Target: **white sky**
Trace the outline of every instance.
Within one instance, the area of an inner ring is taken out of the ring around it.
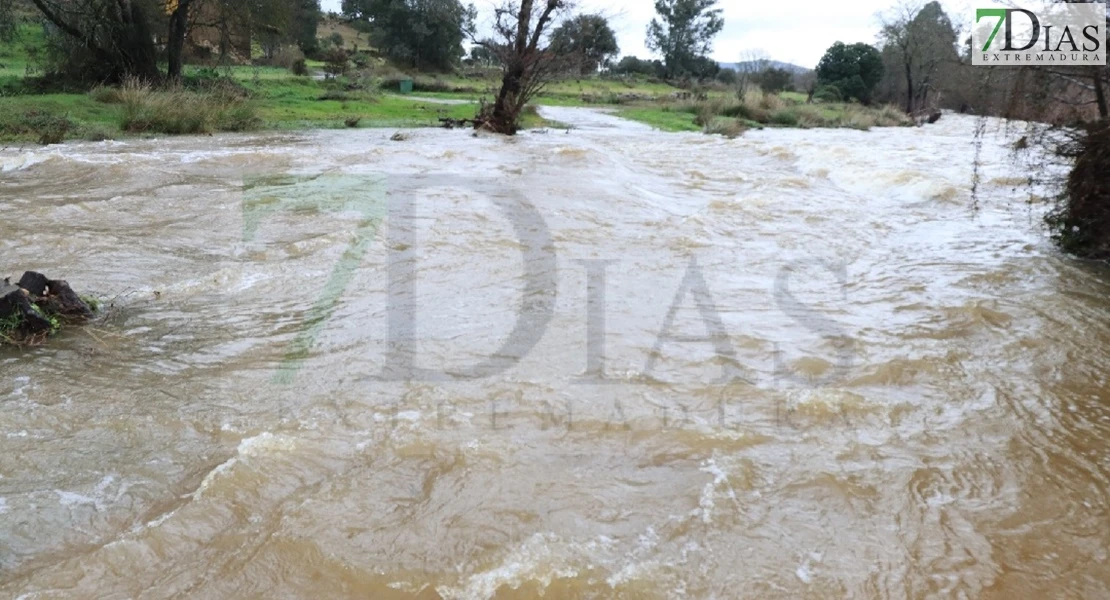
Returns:
[[[898,0],[842,0],[819,2],[743,2],[736,0],[718,0],[718,7],[723,9],[725,28],[715,40],[712,57],[721,62],[739,62],[750,50],[761,49],[773,59],[813,68],[829,46],[837,41],[874,43],[879,26],[876,14],[894,5]],[[577,12],[599,12],[608,17],[618,36],[622,55],[635,55],[645,59],[652,54],[643,46],[647,25],[654,15],[654,2],[650,0],[579,0]],[[970,22],[970,0],[941,0],[954,24]],[[462,0],[466,3],[473,1],[479,9],[479,26],[492,15],[493,0]],[[341,0],[322,0],[323,9],[338,11]]]

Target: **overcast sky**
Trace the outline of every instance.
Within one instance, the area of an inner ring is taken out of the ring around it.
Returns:
[[[723,62],[737,62],[752,50],[763,49],[772,59],[814,68],[828,46],[837,41],[874,43],[878,29],[876,14],[893,5],[896,0],[842,0],[834,2],[746,2],[742,6],[740,0],[719,0],[718,6],[723,9],[725,27],[714,43],[713,58]],[[623,55],[651,56],[643,44],[647,25],[654,15],[654,3],[650,0],[579,0],[579,12],[599,12],[609,17],[612,25],[616,31]],[[966,0],[941,0],[951,19],[957,23],[970,21],[970,3]],[[480,11],[480,22],[491,17],[492,0],[472,0]],[[339,10],[340,0],[322,0],[324,10]]]

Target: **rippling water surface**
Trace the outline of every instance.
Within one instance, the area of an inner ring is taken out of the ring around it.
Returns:
[[[580,127],[503,139],[436,130],[413,131],[404,143],[372,130],[140,140],[0,151],[0,249],[6,274],[38,269],[111,301],[107,317],[28,352],[0,352],[0,596],[27,598],[563,598],[1098,598],[1110,596],[1110,449],[1108,279],[1105,270],[1058,255],[1039,225],[1045,206],[1022,184],[1023,168],[1007,153],[1010,137],[992,123],[984,145],[979,201],[972,201],[975,120],[952,116],[921,130],[759,130],[739,139],[658,133],[596,113],[551,108],[551,116]]]

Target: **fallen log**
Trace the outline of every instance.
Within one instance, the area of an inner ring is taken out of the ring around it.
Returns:
[[[40,343],[60,329],[64,324],[85,322],[94,316],[96,309],[83,299],[64,280],[52,280],[40,273],[30,271],[23,274],[17,285],[6,279],[0,285],[0,344],[29,345]]]

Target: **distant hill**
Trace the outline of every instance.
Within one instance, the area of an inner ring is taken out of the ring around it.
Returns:
[[[766,64],[767,68],[774,68],[786,70],[792,73],[803,73],[813,70],[808,68],[793,64],[779,61],[770,60],[768,61],[758,61]],[[754,70],[757,61],[746,61],[737,63],[719,63],[722,69],[732,69],[738,71]]]
[[[350,49],[357,47],[361,49],[369,49],[370,44],[367,35],[361,33],[349,24],[346,20],[325,15],[319,22],[317,36],[322,39],[326,39],[335,34],[339,34],[343,39],[345,48]]]

